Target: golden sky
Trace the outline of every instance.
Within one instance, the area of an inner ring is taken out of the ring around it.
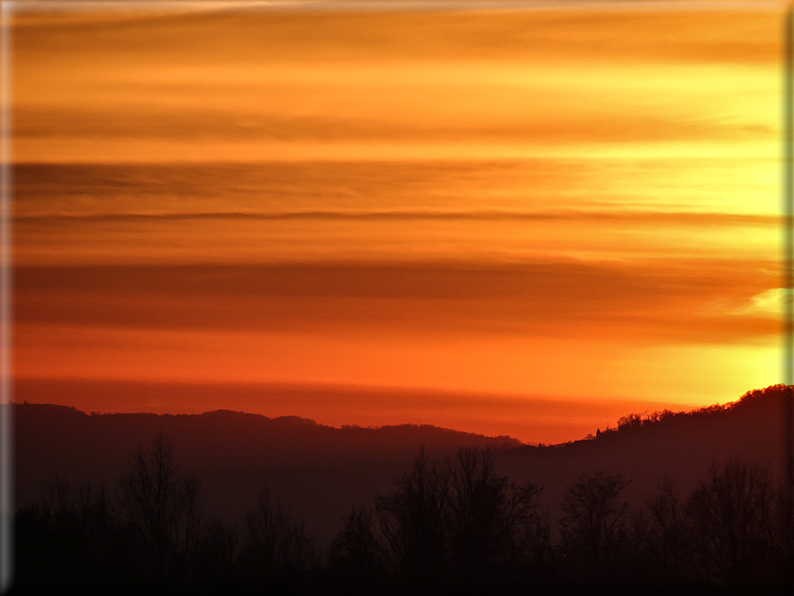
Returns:
[[[781,10],[715,3],[679,9],[657,3],[653,9],[593,5],[503,9],[404,10],[375,5],[317,10],[211,4],[80,11],[18,10],[13,19],[13,114],[15,297],[15,364],[19,398],[59,403],[58,394],[84,410],[186,412],[225,408],[275,415],[301,415],[330,425],[424,423],[548,443],[576,439],[631,412],[732,402],[748,390],[780,382]],[[210,387],[186,398],[185,385]],[[144,388],[116,397],[122,385]],[[77,381],[84,390],[63,393]]]

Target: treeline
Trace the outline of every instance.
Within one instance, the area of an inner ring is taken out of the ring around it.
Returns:
[[[662,478],[655,494],[645,496],[641,506],[632,510],[623,495],[630,480],[601,472],[584,476],[566,488],[560,508],[562,516],[554,521],[537,503],[542,487],[516,484],[497,473],[490,451],[466,449],[438,461],[421,451],[388,494],[375,496],[370,506],[354,507],[343,520],[345,526],[327,548],[319,551],[303,524],[264,488],[247,513],[234,524],[202,516],[204,501],[200,480],[178,469],[170,442],[161,434],[132,457],[112,496],[104,485],[74,484],[57,477],[45,488],[41,500],[20,510],[16,516],[16,583],[20,589],[67,585],[101,589],[125,587],[134,592],[144,588],[204,590],[304,589],[346,586],[379,591],[396,589],[544,588],[588,585],[684,587],[729,586],[778,587],[787,583],[794,555],[791,494],[771,481],[768,469],[736,459],[719,465],[716,461],[688,495],[680,494],[671,478]]]
[[[584,476],[566,488],[560,508],[562,515],[554,525],[535,499],[541,489],[531,484],[518,487],[496,473],[490,452],[465,450],[441,463],[431,462],[420,452],[411,471],[400,478],[394,491],[375,500],[372,509],[355,509],[345,520],[345,528],[331,545],[330,567],[346,572],[347,581],[400,582],[408,585],[559,586],[596,585],[666,587],[732,586],[737,587],[778,587],[788,582],[792,559],[792,504],[790,492],[774,485],[766,468],[734,459],[722,465],[713,463],[707,474],[687,496],[681,495],[670,478],[661,478],[655,494],[647,496],[634,512],[622,495],[630,480],[601,472]]]
[[[661,410],[639,414],[632,414],[619,418],[616,427],[608,427],[603,430],[598,429],[595,435],[591,434],[587,435],[586,439],[593,439],[599,437],[607,439],[611,436],[627,435],[644,428],[679,427],[689,426],[695,428],[704,421],[725,414],[739,412],[744,415],[749,414],[752,410],[782,408],[783,400],[793,391],[791,387],[782,384],[777,384],[762,389],[747,391],[738,401],[722,405],[712,405],[688,411],[673,411],[669,409]],[[779,418],[780,412],[774,418]]]
[[[154,587],[169,589],[184,586],[249,586],[299,583],[308,580],[305,574],[321,568],[320,558],[300,520],[292,516],[264,487],[257,500],[238,525],[229,525],[218,519],[203,519],[204,498],[199,479],[181,471],[173,456],[173,445],[160,433],[146,449],[139,448],[129,462],[129,470],[120,480],[115,497],[110,498],[106,486],[87,483],[74,486],[67,480],[57,477],[45,487],[41,501],[19,510],[15,516],[16,582],[18,587],[72,586],[126,588],[133,592]]]

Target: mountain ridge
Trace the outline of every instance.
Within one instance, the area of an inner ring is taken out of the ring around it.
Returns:
[[[203,481],[207,518],[239,519],[265,486],[306,521],[306,525],[320,543],[327,543],[340,528],[340,519],[352,506],[371,503],[374,495],[388,492],[422,446],[432,457],[441,458],[462,448],[491,448],[499,473],[518,483],[531,482],[543,488],[541,503],[554,518],[565,488],[583,474],[598,470],[624,474],[632,479],[627,500],[635,503],[653,492],[659,479],[666,474],[673,476],[682,490],[689,490],[704,473],[713,459],[725,460],[737,456],[769,466],[775,477],[782,469],[783,405],[784,385],[747,392],[736,402],[688,411],[627,415],[619,420],[617,426],[583,439],[552,445],[529,445],[507,436],[491,437],[428,425],[403,424],[369,428],[352,425],[333,427],[295,416],[270,417],[229,410],[215,410],[199,414],[158,414],[144,413],[88,414],[68,405],[13,403],[16,432],[16,501],[20,508],[40,498],[45,485],[57,475],[78,483],[86,479],[115,487],[137,447],[146,445],[160,431],[174,443],[174,458],[183,471],[196,474]]]

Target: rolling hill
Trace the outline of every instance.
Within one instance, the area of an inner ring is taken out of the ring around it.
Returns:
[[[355,504],[371,504],[375,494],[385,494],[422,446],[433,456],[441,457],[463,447],[492,448],[498,471],[519,483],[530,481],[542,487],[541,504],[555,520],[564,489],[582,474],[598,470],[626,475],[631,481],[625,495],[632,505],[653,492],[659,479],[667,473],[685,494],[706,471],[712,460],[724,461],[737,456],[769,466],[773,476],[780,477],[783,467],[783,401],[786,387],[776,386],[748,393],[732,404],[679,413],[666,412],[648,417],[627,416],[613,429],[579,441],[550,446],[525,445],[509,437],[490,437],[429,426],[404,425],[375,428],[348,427],[334,428],[296,417],[267,418],[263,416],[220,410],[199,415],[87,414],[66,406],[22,403],[11,405],[15,422],[16,466],[16,503],[19,508],[39,499],[47,482],[59,475],[74,483],[104,481],[113,494],[136,448],[147,444],[160,431],[174,443],[174,456],[181,469],[199,476],[205,492],[205,518],[238,519],[253,503],[264,485],[294,513],[303,517],[318,546],[325,546],[342,526],[340,519]]]

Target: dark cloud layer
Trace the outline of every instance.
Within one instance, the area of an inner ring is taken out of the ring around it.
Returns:
[[[422,334],[497,333],[535,333],[557,335],[611,333],[692,341],[736,341],[777,332],[779,325],[774,317],[749,310],[753,297],[779,285],[776,263],[723,261],[681,261],[661,260],[651,263],[597,263],[565,262],[518,265],[473,265],[444,263],[376,265],[344,264],[309,264],[230,266],[135,266],[19,267],[16,271],[16,318],[17,322],[116,327],[363,333],[385,332]]]
[[[277,142],[282,140],[328,142],[358,141],[363,142],[488,142],[626,142],[714,140],[735,141],[737,137],[762,135],[774,139],[775,131],[766,128],[750,129],[742,125],[728,125],[714,121],[681,120],[668,116],[651,116],[640,113],[628,113],[616,123],[612,113],[594,110],[549,122],[544,114],[534,116],[530,110],[503,124],[465,121],[454,124],[419,122],[406,122],[406,117],[391,122],[385,114],[379,119],[339,117],[332,114],[310,117],[287,116],[277,113],[242,113],[233,107],[225,111],[204,106],[188,106],[177,111],[168,111],[158,106],[131,105],[102,109],[22,108],[15,112],[15,136],[47,138],[54,133],[64,137],[85,138],[147,138],[202,143],[209,139]],[[533,92],[524,90],[511,93],[516,101],[531,102]],[[453,102],[452,96],[441,100]],[[450,95],[456,90],[448,89]]]
[[[417,211],[330,211],[310,210],[272,213],[242,212],[157,213],[104,213],[85,215],[64,214],[16,217],[15,222],[19,224],[45,223],[69,225],[74,222],[111,222],[203,220],[300,220],[359,221],[363,220],[398,221],[425,220],[506,220],[548,221],[603,221],[653,225],[657,224],[752,226],[778,226],[781,222],[780,216],[703,212],[667,212],[647,210],[612,212],[571,211],[541,212],[523,212],[499,210],[483,211]]]

